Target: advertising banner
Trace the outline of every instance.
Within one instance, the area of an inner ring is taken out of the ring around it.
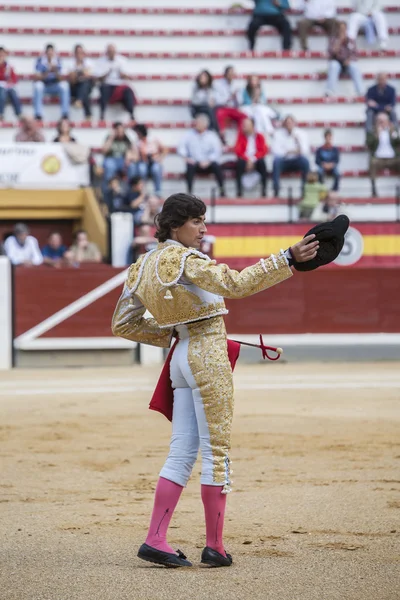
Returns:
[[[41,189],[52,188],[74,189],[84,186],[88,186],[90,182],[88,161],[84,159],[88,150],[76,144],[44,143],[0,143],[0,188],[16,188]],[[75,163],[69,156],[75,155],[75,159],[83,162]]]

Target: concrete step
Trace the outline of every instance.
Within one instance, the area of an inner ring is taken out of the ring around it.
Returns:
[[[312,74],[316,77],[327,72],[327,61],[321,52],[304,53],[298,52],[287,53],[273,52],[226,52],[204,53],[126,53],[121,42],[117,49],[128,56],[132,75],[158,75],[162,72],[169,75],[191,74],[194,78],[203,68],[208,68],[212,73],[221,74],[228,64],[233,64],[238,73],[247,73],[277,75],[291,75],[295,73],[299,75],[308,75]],[[395,53],[370,52],[360,56],[359,65],[362,72],[371,73],[376,73],[383,70],[396,73],[399,69],[399,60]],[[41,55],[41,48],[35,45],[35,49],[19,50],[20,46],[17,38],[13,38],[13,43],[10,47],[10,61],[13,65],[17,73],[32,74],[37,57]],[[59,53],[63,60],[71,57],[72,46],[79,40],[74,39],[68,43],[67,51]],[[103,49],[102,42],[98,44],[96,52],[89,52],[88,55],[95,59],[102,55]]]
[[[102,44],[113,43],[127,52],[146,52],[150,49],[155,52],[180,52],[183,48],[188,52],[201,51],[206,41],[208,52],[217,52],[222,50],[226,52],[242,52],[248,50],[248,42],[244,28],[230,28],[217,30],[196,28],[186,29],[169,28],[165,23],[161,29],[139,29],[135,23],[135,29],[109,28],[97,29],[86,27],[77,28],[65,26],[65,28],[22,27],[20,25],[15,27],[9,26],[0,28],[0,33],[3,45],[10,49],[30,50],[34,48],[41,48],[51,41],[59,51],[69,51],[71,47],[78,40],[89,52],[99,50],[100,40]],[[268,28],[262,30],[257,39],[256,49],[261,52],[279,50],[281,44],[275,30]],[[323,35],[313,35],[309,42],[310,50],[325,52],[327,47],[327,37]],[[398,48],[400,44],[400,27],[391,27],[390,48]],[[294,42],[293,50],[301,51],[300,43],[296,35]],[[364,38],[360,38],[359,50],[368,49]],[[77,15],[71,15],[75,20]]]
[[[345,113],[348,119],[361,122],[365,120],[365,107],[364,103],[342,105],[333,103],[316,105],[295,104],[275,105],[272,100],[270,105],[276,108],[281,115],[293,114],[298,120],[307,121],[313,118],[323,120],[329,115],[333,119],[339,121]],[[158,106],[147,106],[139,105],[135,111],[135,118],[141,122],[151,122],[158,118],[161,112],[163,119],[172,122],[187,121],[191,119],[191,114],[188,106],[175,106],[167,105],[162,107],[162,109]],[[44,108],[44,114],[45,118],[51,121],[60,119],[60,108],[57,104],[46,104]],[[115,120],[121,118],[121,109],[120,105],[115,105],[107,108],[106,115],[106,119]],[[30,101],[28,101],[24,112],[32,114],[33,110]],[[82,111],[71,110],[71,118],[75,118],[78,114],[82,115]],[[93,110],[94,117],[100,118],[99,109],[96,105]],[[10,113],[8,112],[5,118],[11,118]]]
[[[318,147],[323,141],[323,132],[328,127],[333,129],[335,142],[339,145],[352,145],[365,146],[365,135],[364,122],[334,121],[322,121],[317,123],[300,121],[299,126],[306,129],[311,144]],[[83,122],[79,120],[82,116],[81,111],[71,110],[72,124],[76,136],[81,143],[91,146],[99,147],[103,144],[113,122]],[[146,122],[153,135],[157,137],[165,144],[169,146],[176,146],[186,130],[191,124],[189,120],[180,123],[164,122]],[[7,107],[5,116],[7,120],[0,125],[1,141],[13,141],[17,128],[17,123],[14,118],[10,107]],[[56,120],[50,122],[46,121],[42,130],[46,140],[51,141],[55,136]],[[236,130],[227,130],[227,140],[230,145],[234,145],[236,138]],[[27,106],[26,113],[32,114],[32,108]],[[121,114],[116,113],[122,121]]]

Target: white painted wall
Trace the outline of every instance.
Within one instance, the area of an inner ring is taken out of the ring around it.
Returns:
[[[12,368],[12,298],[11,275],[11,264],[7,257],[0,256],[0,370],[6,370]]]

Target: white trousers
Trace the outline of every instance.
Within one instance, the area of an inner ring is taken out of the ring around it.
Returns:
[[[229,457],[230,439],[231,411],[227,410],[227,405],[219,400],[217,388],[214,396],[213,389],[213,374],[210,372],[210,380],[206,387],[199,383],[199,378],[195,376],[189,363],[191,338],[180,339],[174,351],[170,367],[170,374],[174,395],[172,426],[172,434],[169,455],[159,475],[185,487],[190,477],[200,448],[202,457],[201,484],[230,487],[230,462]],[[220,436],[210,433],[210,426],[213,433],[216,429],[224,433]],[[209,412],[209,398],[216,403]],[[231,398],[227,397],[227,402],[230,406]],[[230,379],[232,375],[228,362],[229,373]],[[226,347],[226,338],[223,343]],[[207,410],[205,406],[205,400],[207,404]]]
[[[351,13],[348,24],[348,36],[353,40],[357,38],[358,32],[361,27],[365,26],[367,21],[368,17],[360,13]],[[374,22],[378,35],[379,41],[387,41],[388,37],[388,31],[386,19],[385,14],[381,11],[374,11],[372,14],[372,18]]]

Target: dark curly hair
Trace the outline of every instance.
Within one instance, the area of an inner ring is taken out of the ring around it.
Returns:
[[[183,225],[190,219],[202,216],[206,213],[206,206],[202,200],[191,194],[177,193],[168,197],[164,204],[161,212],[156,215],[155,220],[155,224],[157,229],[155,235],[159,242],[164,242],[171,237],[171,229],[179,227]]]

